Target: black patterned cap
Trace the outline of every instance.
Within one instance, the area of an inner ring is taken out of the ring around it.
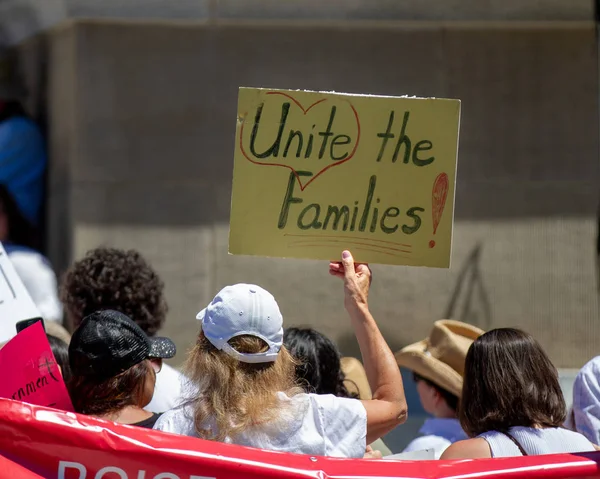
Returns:
[[[77,376],[96,376],[104,378],[113,377],[123,372],[147,359],[156,358],[168,359],[174,357],[176,353],[176,346],[170,339],[162,337],[149,338],[137,324],[124,314],[114,310],[106,310],[93,313],[84,318],[80,325],[73,334],[69,347],[69,360],[72,372]]]

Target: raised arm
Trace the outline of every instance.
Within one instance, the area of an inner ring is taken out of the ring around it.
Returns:
[[[406,420],[407,416],[407,407],[401,375],[393,354],[382,335],[368,308],[368,294],[371,281],[371,272],[367,264],[355,264],[350,251],[343,251],[342,256],[342,261],[330,263],[330,274],[343,279],[345,296],[344,301],[346,309],[350,316],[353,328],[358,341],[367,377],[373,393],[373,399],[362,401],[367,413],[367,444],[381,437]]]

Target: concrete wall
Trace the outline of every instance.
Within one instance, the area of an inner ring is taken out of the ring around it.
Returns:
[[[64,21],[83,18],[102,18],[107,19],[199,21],[214,23],[245,21],[302,21],[321,22],[325,21],[350,22],[412,21],[461,22],[591,22],[594,17],[595,0],[407,0],[400,1],[392,0],[281,0],[0,0],[0,43],[7,41],[12,44],[17,44]]]
[[[191,342],[197,327],[194,316],[222,286],[239,281],[257,282],[273,292],[279,300],[287,324],[310,324],[335,338],[347,354],[358,354],[343,308],[341,285],[327,275],[326,263],[227,256],[227,241],[237,89],[241,86],[318,89],[393,95],[408,94],[462,99],[462,113],[453,261],[450,271],[397,267],[375,267],[371,305],[393,349],[425,337],[433,321],[447,316],[469,321],[485,329],[506,325],[519,326],[536,334],[560,367],[577,367],[599,351],[600,330],[595,249],[599,182],[598,145],[598,85],[595,41],[593,26],[486,27],[396,26],[229,26],[79,22],[62,26],[48,34],[51,159],[49,222],[50,255],[61,268],[99,244],[138,248],[149,258],[165,279],[171,311],[165,332],[175,338],[182,353]]]
[[[5,24],[18,37],[45,29],[63,20],[78,18],[108,18],[192,20],[208,20],[212,21],[248,19],[269,20],[303,19],[318,20],[424,20],[449,21],[592,21],[594,14],[594,0],[408,0],[399,2],[395,0],[332,0],[325,2],[318,0],[287,0],[283,2],[278,0],[0,0],[0,25]]]

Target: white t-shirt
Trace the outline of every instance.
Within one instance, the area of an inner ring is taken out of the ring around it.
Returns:
[[[176,407],[182,403],[183,399],[183,392],[184,386],[187,380],[185,376],[177,370],[167,364],[163,363],[161,371],[157,374],[155,388],[153,397],[151,401],[144,409],[156,413],[162,413]]]
[[[339,398],[332,395],[299,394],[290,398],[282,393],[278,394],[282,401],[291,403],[289,408],[284,407],[280,419],[265,425],[245,431],[234,438],[226,437],[225,442],[245,446],[277,451],[324,456],[362,458],[366,449],[366,429],[367,421],[366,410],[358,399]],[[186,404],[163,414],[155,424],[154,429],[190,436],[197,436],[194,425],[192,405]],[[210,423],[203,427],[214,429],[215,425]]]

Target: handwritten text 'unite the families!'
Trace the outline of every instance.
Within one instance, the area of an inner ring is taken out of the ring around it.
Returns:
[[[322,205],[318,203],[304,204],[302,193],[297,191],[296,186],[302,178],[309,178],[315,174],[311,171],[295,170],[290,173],[278,220],[278,229],[287,228],[291,209],[296,219],[295,224],[300,230],[321,230],[374,232],[378,229],[387,234],[393,234],[399,230],[408,235],[418,232],[422,222],[421,215],[426,209],[420,206],[413,206],[403,209],[396,206],[382,205],[381,200],[376,194],[377,175],[370,176],[363,202],[356,200],[353,205]],[[309,132],[288,128],[288,118],[291,102],[284,102],[281,106],[281,111],[278,130],[274,138],[265,140],[265,133],[261,134],[261,121],[264,103],[258,105],[250,138],[250,151],[254,158],[264,160],[271,157],[282,160],[289,158],[301,159],[316,158],[332,162],[342,162],[348,159],[352,148],[358,139],[348,132],[336,132],[335,123],[337,109],[336,105],[331,106],[327,126],[314,131],[317,124],[313,124]],[[434,147],[432,140],[423,139],[415,142],[409,136],[408,131],[410,112],[404,110],[401,125],[397,126],[395,111],[390,111],[385,130],[377,133],[380,142],[379,149],[374,161],[379,162],[389,161],[394,164],[401,158],[401,164],[423,167],[433,163],[436,159],[431,153]],[[259,149],[257,145],[260,136],[261,144],[267,143],[267,147]]]

